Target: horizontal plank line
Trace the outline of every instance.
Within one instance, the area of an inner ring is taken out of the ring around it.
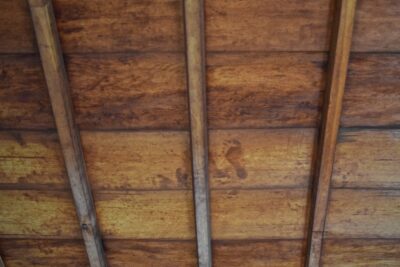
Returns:
[[[0,184],[0,191],[8,191],[6,190],[14,191],[42,191],[69,192],[71,188],[50,184],[25,184]],[[98,189],[92,185],[92,189],[95,194],[112,194],[125,193],[166,192],[178,192],[185,191],[192,192],[192,188],[154,188],[122,189]],[[220,192],[223,191],[266,191],[289,190],[306,190],[310,189],[310,185],[308,186],[270,186],[248,187],[210,187],[210,191]]]
[[[355,186],[347,187],[335,187],[337,186],[330,188],[334,190],[339,190],[364,191],[400,191],[400,188],[398,187],[359,187]]]
[[[371,130],[396,130],[400,129],[400,124],[398,125],[392,125],[374,126],[356,126],[340,127],[340,131],[354,131]]]
[[[64,56],[86,56],[84,55],[93,56],[121,55],[133,56],[137,55],[156,54],[185,54],[185,51],[175,50],[160,51],[158,50],[144,50],[140,51],[126,51],[104,52],[80,52],[64,53]],[[248,53],[257,54],[278,54],[282,53],[295,54],[326,54],[330,52],[327,50],[301,50],[297,51],[277,50],[220,50],[208,50],[206,55],[219,54],[244,54]],[[371,54],[394,55],[400,55],[400,51],[392,51],[351,51],[351,54]],[[37,52],[6,53],[0,52],[0,57],[15,56],[39,56],[39,53]]]
[[[377,240],[388,241],[392,240],[395,241],[399,241],[400,243],[400,237],[396,238],[398,237],[390,238],[386,237],[342,237],[344,238],[338,237],[324,237],[323,240],[332,240],[343,241],[360,240],[366,240],[370,241],[373,240],[379,241]]]

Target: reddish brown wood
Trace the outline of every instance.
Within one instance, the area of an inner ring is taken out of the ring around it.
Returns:
[[[54,16],[51,0],[29,0],[31,13],[45,77],[47,85],[63,154],[66,167],[68,174],[83,237],[85,242],[87,253],[91,266],[102,267],[107,265],[99,231],[97,225],[96,214],[89,183],[87,177],[79,133],[74,121],[72,110],[72,105],[67,76],[65,69]]]
[[[337,3],[337,16],[335,24],[331,54],[329,74],[323,113],[317,162],[316,175],[311,209],[312,209],[308,239],[308,250],[306,262],[306,266],[311,267],[319,267],[320,261],[323,235],[325,224],[330,187],[337,137],[339,128],[343,97],[347,73],[347,68],[349,59],[352,36],[352,31],[357,0],[339,0]]]

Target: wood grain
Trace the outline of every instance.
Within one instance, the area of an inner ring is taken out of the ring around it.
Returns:
[[[188,129],[187,93],[185,83],[185,67],[183,54],[145,54],[143,55],[108,55],[72,56],[67,58],[67,66],[78,126],[83,129],[119,129],[123,128],[148,129]]]
[[[40,62],[39,56],[22,56],[14,55],[10,56],[2,55],[0,58],[0,129],[13,128],[38,128],[43,129],[55,127],[49,98]],[[18,1],[2,1],[1,4],[8,2],[13,3]]]
[[[274,240],[264,241],[258,240],[256,241],[250,240],[244,241],[226,241],[214,242],[214,257],[213,261],[215,266],[238,267],[244,266],[261,267],[265,266],[284,267],[301,267],[304,256],[304,247],[305,243],[301,240]]]
[[[400,51],[400,2],[393,0],[376,0],[372,1],[364,0],[359,0],[355,19],[353,47],[352,50],[360,52],[373,52],[396,52]]]
[[[352,34],[354,18],[357,0],[339,0],[336,4],[336,12],[335,25],[333,29],[332,47],[329,61],[330,65],[328,77],[327,87],[322,114],[322,122],[316,162],[316,173],[312,196],[311,211],[311,217],[308,234],[308,246],[306,262],[306,267],[316,267],[320,265],[320,261],[322,246],[322,237],[324,232],[330,188],[337,138],[339,128],[343,97],[347,75],[347,69],[349,58],[352,39]]]
[[[160,54],[151,53],[138,55],[115,54],[109,55],[72,55],[66,57],[66,63],[76,117],[79,127],[83,129],[188,129],[187,96],[185,84],[185,68],[183,55],[166,53]],[[255,128],[278,127],[313,127],[317,125],[319,107],[323,89],[326,58],[322,53],[285,53],[259,54],[211,54],[208,58],[208,107],[210,128]],[[4,106],[1,110],[2,128],[18,128],[33,129],[54,128],[50,106],[37,57],[28,56],[0,57],[0,72],[3,78],[0,82],[1,94],[0,103]]]
[[[204,0],[185,0],[184,5],[186,53],[187,81],[189,106],[190,126],[190,137],[193,189],[193,195],[195,218],[198,264],[199,267],[212,267],[212,251],[211,236],[210,213],[208,162],[208,152],[209,154],[208,139],[207,110],[206,93],[206,72],[204,14]]]
[[[334,170],[332,178],[332,187],[373,188],[387,188],[389,189],[400,188],[400,130],[342,130],[340,134],[336,151]]]
[[[226,54],[217,54],[209,54],[207,58],[208,69],[207,76],[208,80],[209,122],[211,128],[256,128],[279,127],[316,127],[319,117],[319,108],[325,83],[324,79],[326,67],[326,58],[323,53],[248,53]]]
[[[306,208],[308,195],[306,189],[282,189],[280,190],[221,190],[213,191],[211,197],[212,225],[212,237],[216,240],[283,239],[300,239],[305,237],[304,231],[307,212]],[[105,239],[167,239],[193,240],[195,236],[192,196],[192,192],[188,190],[170,191],[146,191],[100,192],[95,194],[96,205],[99,225]],[[56,239],[77,238],[81,237],[70,193],[61,191],[7,190],[2,190],[0,195],[0,233],[1,237],[49,238]],[[24,223],[29,218],[30,224]]]
[[[76,267],[80,267],[89,266],[84,246],[82,240],[49,240],[44,239],[40,240],[14,239],[2,239],[0,242],[0,249],[6,264],[11,267],[36,266],[47,267],[56,266],[65,267],[69,266]]]
[[[400,54],[353,54],[350,59],[348,80],[344,97],[343,108],[343,114],[341,120],[341,125],[345,127],[356,126],[393,126],[400,125],[400,94],[398,89],[400,85]]]
[[[188,132],[157,132],[129,132],[125,131],[109,132],[83,131],[81,134],[88,175],[93,189],[97,191],[108,190],[139,190],[192,189],[191,176],[189,136]],[[314,129],[269,129],[267,130],[224,130],[210,131],[210,163],[209,167],[210,187],[215,189],[280,188],[308,187],[312,171],[312,160],[315,133]],[[65,189],[69,188],[63,163],[61,150],[56,132],[23,131],[7,132],[0,132],[0,187],[19,188],[32,188]]]
[[[73,203],[72,195],[68,192],[50,191],[25,191],[1,190],[0,199],[0,235],[7,236],[23,236],[27,238],[31,236],[56,237],[68,236],[69,237],[80,238],[81,234],[79,230],[79,225]]]
[[[395,190],[361,190],[337,189],[332,191],[329,207],[329,211],[327,219],[325,235],[329,238],[400,238],[400,216],[399,212],[400,204],[400,192]]]
[[[0,36],[2,36],[0,44],[0,53],[36,53],[36,45],[34,39],[34,32],[31,19],[29,13],[29,9],[28,2],[24,0],[17,0],[13,1],[0,1],[0,10],[3,10],[0,14]]]
[[[232,1],[206,1],[206,9],[207,49],[211,51],[326,51],[328,48],[328,27],[331,15],[331,5],[329,0],[293,1],[282,1],[278,2],[273,0],[262,1],[258,0],[254,1],[244,1],[234,0]]]
[[[350,239],[340,240],[328,239],[330,240],[325,240],[322,261],[322,266],[331,267],[342,267],[365,266],[374,267],[383,266],[392,267],[399,266],[400,262],[400,240],[392,239],[381,240],[377,239]]]
[[[116,0],[111,2],[103,0],[90,1],[66,0],[54,0],[57,22],[64,50],[68,53],[85,53],[155,51],[184,51],[182,2],[178,0],[136,1]],[[300,2],[284,0],[278,3],[272,0],[264,1],[259,0],[248,2],[235,0],[231,1],[206,1],[207,46],[209,51],[328,51],[333,1],[329,0]],[[353,51],[380,51],[395,52],[400,50],[399,12],[400,4],[395,0],[360,0],[357,9]],[[0,33],[4,41],[0,45],[0,53],[30,53],[35,52],[32,26],[25,0],[1,1],[0,9],[4,11],[0,15]]]
[[[13,186],[30,187],[45,187],[53,189],[69,187],[68,180],[64,167],[63,157],[57,134],[53,132],[40,133],[34,132],[10,132],[4,131],[0,133],[0,183],[1,187]]]
[[[212,239],[273,239],[277,238],[294,239],[306,238],[304,231],[306,226],[307,208],[307,201],[308,195],[306,190],[248,190],[212,191],[211,197],[212,231]]]
[[[228,266],[237,267],[245,265],[250,265],[256,267],[266,266],[287,267],[300,267],[304,252],[304,242],[300,240],[288,240],[258,241],[244,240],[242,241],[214,241],[214,265],[219,266]],[[192,267],[196,266],[195,241],[154,241],[148,240],[144,241],[138,240],[105,240],[105,249],[111,266],[128,266],[133,262],[138,266],[175,266]],[[0,244],[0,250],[8,266],[41,266],[45,267],[56,266],[64,267],[69,266],[88,266],[83,244],[81,240],[52,240],[44,239],[40,240],[12,239],[1,239]],[[232,255],[240,255],[240,257],[232,257]]]
[[[177,266],[175,265],[189,267],[195,266],[196,259],[195,254],[195,241],[149,241],[127,240],[105,240],[105,250],[108,256],[108,260],[112,266],[128,266],[133,263],[137,266]],[[80,267],[85,266],[89,266],[82,241],[83,240],[32,240],[4,239],[0,241],[0,248],[8,266],[72,266]]]
[[[107,265],[99,231],[97,224],[96,213],[92,198],[91,191],[87,178],[84,159],[81,146],[79,133],[76,127],[73,115],[73,110],[67,75],[63,60],[63,56],[59,41],[52,4],[52,0],[28,0],[29,4],[37,42],[41,58],[44,73],[58,132],[60,142],[71,187],[76,210],[85,243],[86,249],[91,267],[106,267]]]
[[[308,187],[312,173],[312,160],[314,148],[315,133],[314,129],[270,129],[268,130],[219,130],[210,132],[210,163],[209,167],[210,179],[210,185],[212,189],[229,188],[243,189],[250,188]]]

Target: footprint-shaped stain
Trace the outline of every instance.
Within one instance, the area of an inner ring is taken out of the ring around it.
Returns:
[[[236,175],[241,179],[245,179],[247,176],[247,172],[245,168],[244,167],[243,152],[241,144],[238,140],[234,139],[235,140],[230,140],[228,143],[230,146],[225,155],[225,156],[228,161],[234,168],[236,172]]]

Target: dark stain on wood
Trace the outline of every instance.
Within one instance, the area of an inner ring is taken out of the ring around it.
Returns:
[[[243,154],[241,143],[237,140],[234,139],[229,142],[230,147],[229,148],[225,155],[227,159],[232,165],[236,171],[236,175],[241,179],[245,179],[247,176],[247,172],[245,168],[244,167],[244,161],[242,156]]]

